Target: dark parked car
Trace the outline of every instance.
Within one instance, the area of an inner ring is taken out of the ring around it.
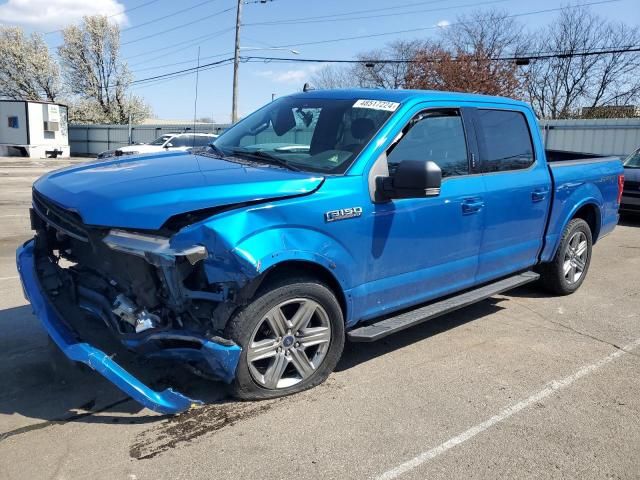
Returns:
[[[626,213],[635,213],[640,214],[640,148],[639,148],[626,158],[623,163],[625,176],[624,185],[620,208],[620,211]]]

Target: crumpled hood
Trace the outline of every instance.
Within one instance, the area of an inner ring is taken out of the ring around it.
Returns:
[[[159,229],[170,217],[181,213],[251,201],[268,200],[309,193],[318,188],[323,180],[322,175],[291,171],[268,165],[256,167],[243,165],[222,159],[196,155],[181,152],[173,154],[162,153],[122,158],[73,166],[49,173],[35,182],[34,188],[43,195],[63,207],[77,212],[87,225],[142,229]]]

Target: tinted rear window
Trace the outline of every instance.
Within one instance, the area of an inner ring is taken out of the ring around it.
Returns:
[[[479,109],[477,112],[478,140],[484,172],[496,172],[529,168],[534,162],[533,148],[529,129],[524,116],[521,112],[497,110],[487,110]]]

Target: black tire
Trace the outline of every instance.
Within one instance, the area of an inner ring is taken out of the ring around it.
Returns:
[[[569,222],[565,229],[561,238],[559,247],[552,261],[541,265],[539,269],[541,276],[540,280],[543,287],[550,292],[559,295],[569,295],[576,291],[582,284],[587,274],[590,263],[592,251],[592,233],[588,224],[584,219],[576,218]],[[564,265],[570,246],[570,241],[578,232],[582,232],[586,238],[587,245],[585,265],[581,275],[576,281],[570,282],[566,277],[564,271]]]
[[[314,387],[325,381],[337,364],[343,351],[345,339],[344,321],[341,307],[333,292],[325,285],[311,278],[298,276],[294,277],[277,279],[260,289],[250,304],[236,314],[229,322],[225,330],[225,335],[243,348],[232,385],[232,392],[238,398],[245,400],[255,400],[275,398],[292,394]],[[254,334],[269,311],[286,301],[300,298],[312,300],[321,306],[327,315],[330,326],[330,336],[329,345],[322,361],[310,376],[289,387],[272,389],[266,388],[255,380],[250,370],[247,358],[247,347],[253,339]]]

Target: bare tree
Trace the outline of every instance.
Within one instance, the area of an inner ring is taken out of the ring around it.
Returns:
[[[390,43],[381,49],[368,51],[357,55],[358,62],[348,66],[344,66],[335,64],[326,66],[315,73],[311,80],[314,86],[325,89],[332,88],[362,87],[396,89],[406,87],[406,78],[410,63],[418,52],[425,48],[426,42],[421,40],[398,40]],[[389,62],[385,60],[394,60],[394,62]]]
[[[329,64],[314,72],[311,78],[311,84],[315,87],[321,89],[330,89],[356,87],[360,86],[352,72],[352,66],[346,67],[343,65],[333,64]]]
[[[13,99],[44,100],[55,101],[60,94],[59,70],[56,63],[49,54],[49,50],[41,35],[33,33],[30,37],[25,36],[21,29],[14,27],[0,27],[0,95]]]
[[[588,107],[592,111],[597,111],[596,107],[626,105],[640,100],[640,53],[629,51],[640,43],[640,30],[636,27],[630,27],[622,23],[612,23],[594,14],[585,7],[564,9],[557,20],[536,34],[537,41],[532,44],[532,51],[558,53],[561,57],[532,61],[527,70],[526,95],[540,116],[546,118],[566,118],[578,115],[583,107]],[[603,52],[619,49],[621,52],[581,55],[588,52]]]
[[[357,80],[359,86],[392,89],[405,88],[407,73],[411,62],[419,52],[425,49],[428,44],[422,40],[397,40],[388,44],[382,49],[369,51],[358,55],[357,58],[362,61],[354,66],[353,75]],[[380,62],[384,59],[394,60],[394,62]]]
[[[529,40],[524,31],[523,26],[505,11],[494,9],[488,10],[477,10],[469,14],[457,17],[455,22],[450,26],[443,28],[441,33],[442,43],[447,46],[449,50],[493,58],[512,56],[524,50]]]
[[[62,65],[64,81],[69,91],[75,98],[69,115],[73,121],[126,123],[131,115],[134,122],[148,116],[149,109],[139,97],[128,95],[127,91],[130,85],[132,78],[127,66],[119,57],[120,35],[119,27],[105,16],[84,17],[82,25],[66,27],[63,31],[63,45],[59,47],[58,52]]]

